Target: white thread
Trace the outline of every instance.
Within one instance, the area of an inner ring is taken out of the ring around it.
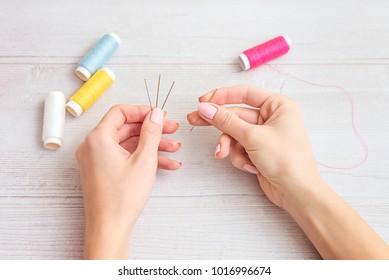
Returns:
[[[46,97],[45,102],[44,113],[43,126],[42,139],[45,148],[53,150],[57,149],[62,146],[64,130],[65,116],[65,98],[63,93],[58,91],[51,91]]]

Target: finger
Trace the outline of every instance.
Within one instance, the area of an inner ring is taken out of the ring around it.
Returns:
[[[119,143],[120,143],[134,136],[139,136],[141,131],[142,123],[131,123],[127,124],[127,123],[120,128],[118,132],[119,134]],[[175,132],[176,132],[180,125],[176,122],[171,120],[165,120],[164,122],[162,134],[171,134]]]
[[[139,140],[139,136],[134,136],[120,143],[120,146],[132,154],[136,149],[138,145]]]
[[[143,122],[144,118],[150,111],[150,107],[146,106],[135,106],[120,104],[121,105],[116,105],[110,108],[110,109],[105,115],[100,122],[98,126],[105,127],[114,127],[118,130],[126,123],[132,123]]]
[[[260,89],[246,85],[237,85],[235,86],[216,89],[216,93],[214,90],[209,92],[205,94],[199,98],[199,102],[211,102],[219,105],[228,104],[246,104],[256,108],[260,108],[268,98],[271,98],[277,96],[276,94]]]
[[[231,163],[237,168],[243,171],[248,173],[257,174],[259,173],[257,169],[253,164],[249,158],[244,148],[240,143],[236,143],[235,145],[231,146],[230,156],[231,160]]]
[[[131,137],[136,136],[138,136],[140,133],[142,125],[142,123],[133,123],[129,124],[123,124],[123,126],[119,129],[118,133],[119,137],[119,143],[121,143],[128,139],[131,139]]]
[[[246,137],[250,130],[253,126],[241,119],[236,115],[232,112],[227,109],[217,105],[208,103],[199,103],[198,110],[202,119],[213,125],[221,131],[231,136],[244,145],[247,141]]]
[[[148,114],[147,114],[142,125],[140,136],[137,149],[134,154],[142,155],[143,156],[157,159],[157,155],[159,144],[161,140],[162,130],[163,123],[165,114],[164,111],[159,108],[155,108]]]
[[[237,106],[235,107],[228,107],[227,109],[234,113],[235,114],[240,118],[245,121],[249,123],[256,124],[262,124],[264,123],[259,110],[254,108],[246,108]],[[190,124],[196,126],[207,126],[211,125],[209,123],[205,121],[199,116],[198,111],[194,111],[187,115],[187,119]]]
[[[235,114],[241,119],[249,123],[254,124],[263,124],[262,118],[260,116],[260,112],[258,109],[254,108],[246,108],[237,106],[235,107],[231,107],[227,109],[231,111]]]
[[[228,156],[230,152],[230,148],[231,144],[236,142],[232,137],[224,133],[222,133],[218,140],[218,142],[215,149],[215,157],[218,159],[222,159]]]
[[[179,142],[174,140],[168,139],[163,137],[161,140],[160,145],[159,143],[158,151],[165,152],[175,152],[179,150],[181,148],[182,144]]]
[[[158,167],[159,169],[170,170],[175,170],[179,169],[182,165],[182,163],[178,161],[174,160],[168,158],[163,156],[159,156],[158,159]]]
[[[181,147],[182,145],[180,142],[162,137],[158,147],[158,151],[165,152],[174,152],[178,151]],[[137,149],[139,141],[140,136],[134,136],[120,143],[120,147],[121,146],[129,152],[132,153]]]
[[[190,124],[194,126],[209,126],[210,124],[202,119],[199,114],[198,111],[194,111],[187,115],[187,119]]]

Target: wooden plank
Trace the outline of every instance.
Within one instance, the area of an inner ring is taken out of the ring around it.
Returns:
[[[186,121],[186,114],[196,108],[198,96],[206,91],[219,86],[241,83],[248,83],[276,91],[283,87],[283,94],[299,100],[318,161],[337,166],[346,166],[359,162],[365,153],[351,129],[350,118],[350,105],[343,93],[310,86],[278,74],[266,67],[247,73],[236,73],[235,68],[227,65],[215,65],[207,70],[198,65],[181,65],[177,67],[167,64],[157,68],[153,65],[139,66],[111,65],[118,76],[116,84],[87,112],[80,118],[76,119],[68,115],[66,119],[64,146],[58,151],[47,151],[41,146],[41,135],[44,96],[51,90],[63,90],[68,98],[82,83],[73,75],[71,66],[44,64],[36,65],[0,65],[0,82],[3,86],[0,96],[2,107],[0,114],[1,159],[2,171],[0,175],[0,194],[6,196],[43,195],[80,196],[80,185],[74,153],[77,146],[97,123],[111,105],[117,103],[146,104],[147,100],[143,83],[143,76],[149,79],[151,89],[155,89],[158,73],[163,73],[162,92],[167,92],[170,81],[175,80],[177,85],[167,106],[168,116],[180,122],[181,128],[174,137],[182,142],[184,148],[173,156],[184,163],[183,170],[176,172],[160,172],[155,195],[239,194],[244,193],[259,194],[255,179],[234,169],[228,161],[216,161],[212,156],[218,134],[216,130],[209,128],[196,128],[191,134],[189,125]],[[322,168],[325,178],[335,186],[349,185],[356,189],[371,182],[381,195],[376,199],[384,201],[388,198],[388,169],[389,149],[386,144],[389,140],[388,128],[389,124],[389,104],[387,67],[377,65],[359,65],[349,66],[327,65],[282,66],[282,69],[305,78],[324,83],[343,85],[354,98],[357,125],[370,147],[370,156],[368,162],[357,170],[346,172]],[[350,196],[365,196],[364,192],[354,193]],[[187,177],[199,178],[188,183]]]
[[[130,258],[137,259],[201,259],[205,257],[209,259],[316,259],[320,257],[307,238],[285,212],[268,204],[256,204],[256,198],[238,198],[234,197],[224,200],[205,199],[200,206],[195,198],[153,198],[137,223],[133,233]],[[83,231],[83,216],[81,207],[69,205],[65,207],[39,207],[33,204],[29,207],[0,207],[0,235],[2,239],[0,250],[0,256],[4,259],[70,259],[82,257]],[[357,208],[382,237],[389,241],[388,226],[382,213],[388,213],[389,205],[376,207],[362,206]],[[241,205],[242,200],[248,205]]]
[[[308,0],[294,1],[292,6],[288,1],[216,1],[212,3],[206,0],[187,2],[172,0],[159,3],[143,0],[141,4],[134,1],[102,1],[96,6],[94,1],[58,1],[54,4],[43,0],[25,2],[19,0],[10,2],[2,0],[0,7],[2,14],[0,18],[0,56],[10,62],[30,61],[37,57],[49,59],[53,64],[68,56],[74,64],[104,32],[116,31],[124,40],[115,60],[127,63],[162,62],[176,63],[185,61],[195,63],[233,63],[243,50],[281,34],[288,34],[293,40],[295,45],[291,53],[278,61],[284,63],[387,63],[389,59],[389,49],[383,46],[389,45],[387,13],[389,6],[388,1],[330,1],[314,4]]]
[[[1,219],[0,235],[1,239],[0,253],[1,259],[64,259],[75,258],[77,259],[82,257],[83,232],[83,217],[82,208],[25,208],[21,207],[11,208],[5,208],[1,207],[0,215]]]
[[[388,1],[331,1],[316,3],[306,0],[293,1],[293,6],[286,0],[266,1],[176,1],[100,1],[97,7],[93,1],[29,1],[13,0],[0,2],[0,175],[0,259],[73,259],[82,257],[83,229],[82,192],[74,152],[77,146],[111,106],[116,103],[147,104],[143,82],[146,77],[154,90],[159,72],[163,75],[162,92],[166,92],[171,81],[176,80],[176,86],[167,106],[168,116],[180,122],[181,128],[174,137],[183,143],[183,149],[173,156],[184,163],[182,170],[175,172],[159,171],[152,197],[134,232],[130,258],[163,259],[315,259],[320,257],[309,241],[287,214],[270,203],[258,186],[255,177],[236,170],[227,160],[216,161],[212,153],[219,133],[212,128],[197,128],[190,134],[185,115],[196,108],[198,96],[211,89],[239,83],[250,84],[286,95],[299,101],[317,161],[336,166],[350,166],[364,158],[364,151],[351,129],[350,106],[347,95],[336,89],[313,87],[274,70],[274,68],[317,83],[339,85],[349,92],[355,103],[355,122],[369,146],[369,160],[356,170],[344,171],[320,168],[324,178],[336,192],[352,205],[385,240],[389,242],[389,227],[387,221],[389,214],[389,74]],[[114,86],[81,118],[66,117],[64,146],[58,151],[47,151],[41,146],[41,135],[44,97],[50,90],[62,90],[68,98],[83,84],[72,72],[80,58],[101,35],[114,30],[122,37],[123,43],[108,65],[119,76]],[[248,72],[241,72],[236,57],[245,49],[280,34],[287,34],[294,40],[294,46],[289,54],[271,63],[273,67],[264,66]]]

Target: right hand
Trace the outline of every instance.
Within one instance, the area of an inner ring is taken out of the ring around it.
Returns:
[[[264,192],[273,203],[287,210],[289,204],[293,204],[293,197],[303,194],[314,186],[319,188],[322,183],[310,145],[298,104],[294,101],[284,96],[248,86],[239,86],[222,88],[207,93],[199,98],[198,111],[192,112],[187,116],[189,123],[195,126],[212,125],[222,132],[217,144],[215,154],[216,158],[223,158],[230,154],[233,165],[244,171],[257,174],[259,182]],[[227,108],[220,106],[226,104],[244,104],[254,107],[250,108],[240,106]]]
[[[162,109],[145,106],[117,105],[111,108],[96,127],[88,135],[78,148],[76,154],[79,166],[83,190],[85,221],[85,232],[84,257],[90,259],[127,259],[130,240],[130,234],[136,221],[149,200],[156,177],[157,168],[172,170],[176,170],[181,167],[181,163],[158,153],[158,151],[165,152],[175,152],[182,146],[179,142],[165,138],[161,134],[173,134],[180,126],[173,120],[164,120],[165,113]]]

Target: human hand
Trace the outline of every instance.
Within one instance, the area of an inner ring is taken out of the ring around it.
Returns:
[[[309,188],[322,182],[315,161],[299,108],[297,103],[284,96],[247,86],[237,86],[222,88],[207,93],[199,98],[200,103],[197,111],[190,113],[187,117],[190,124],[199,126],[211,124],[223,132],[219,138],[216,147],[215,154],[216,158],[224,158],[230,154],[232,164],[243,171],[256,174],[263,190],[270,200],[277,205],[288,210],[288,205],[295,195],[302,195],[304,188]],[[219,106],[226,104],[245,104],[251,106],[251,108],[237,106],[227,108]]]
[[[130,234],[133,225],[145,206],[150,196],[155,179],[157,168],[175,170],[181,168],[181,163],[163,156],[158,156],[158,151],[169,152],[175,152],[182,146],[179,142],[161,137],[162,133],[167,134],[174,133],[179,127],[178,123],[170,120],[164,120],[164,113],[160,108],[155,108],[151,111],[149,107],[143,106],[116,105],[110,109],[95,129],[90,132],[83,143],[77,148],[76,155],[80,170],[84,199],[85,223],[85,243],[84,258],[127,258]]]
[[[192,125],[212,125],[223,132],[218,141],[215,153],[216,158],[223,158],[230,154],[233,165],[244,171],[257,174],[259,182],[264,192],[272,202],[288,211],[308,236],[324,259],[389,259],[389,247],[348,204],[332,191],[320,177],[297,103],[283,96],[247,86],[235,86],[220,89],[207,93],[199,98],[200,103],[197,111],[190,113],[187,118]],[[252,107],[233,107],[227,108],[220,106],[225,104],[245,104]]]

